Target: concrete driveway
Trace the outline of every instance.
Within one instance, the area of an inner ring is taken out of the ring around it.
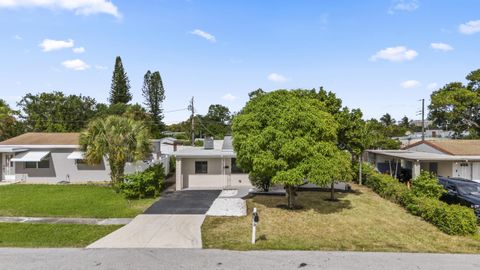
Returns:
[[[202,248],[201,231],[201,226],[205,218],[205,214],[221,191],[210,190],[206,191],[197,190],[193,191],[182,191],[170,193],[163,196],[142,214],[137,216],[127,225],[97,241],[88,246],[87,248]]]

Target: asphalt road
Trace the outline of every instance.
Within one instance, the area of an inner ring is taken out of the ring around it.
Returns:
[[[170,249],[36,249],[0,249],[0,269],[53,269],[57,270],[66,269],[196,269],[292,269],[383,269],[395,270],[400,269],[449,269],[476,270],[480,269],[480,255],[423,254],[415,253],[382,253],[295,251],[263,251],[243,252],[216,250]]]
[[[168,193],[164,193],[160,198],[160,199],[150,206],[143,214],[205,214],[208,210],[221,191],[219,190],[183,190],[185,191],[180,191]]]

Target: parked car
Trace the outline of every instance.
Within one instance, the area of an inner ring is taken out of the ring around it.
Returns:
[[[464,205],[470,207],[474,210],[477,217],[480,222],[480,184],[470,180],[461,178],[451,178],[439,177],[439,183],[446,189],[447,193],[442,196],[442,200],[446,201],[448,203],[454,203]]]

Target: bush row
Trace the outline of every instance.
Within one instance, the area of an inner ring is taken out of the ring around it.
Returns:
[[[162,164],[161,163],[153,165],[144,171],[126,175],[124,178],[123,182],[120,183],[119,187],[120,191],[126,198],[133,199],[158,196],[163,188],[165,183],[165,171]]]
[[[367,165],[364,170],[364,178],[365,184],[371,188],[382,197],[403,206],[411,213],[420,217],[436,226],[445,233],[453,235],[463,235],[472,234],[477,231],[477,219],[472,209],[464,206],[456,205],[450,205],[439,200],[439,198],[443,192],[443,188],[437,184],[436,178],[428,173],[424,173],[413,181],[412,189],[401,183],[396,179],[388,175],[378,173],[372,167]],[[418,185],[414,184],[418,179]]]

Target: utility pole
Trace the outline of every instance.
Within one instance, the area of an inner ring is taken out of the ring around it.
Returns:
[[[194,97],[192,97],[190,103],[189,107],[188,107],[191,112],[191,127],[192,131],[191,136],[191,142],[193,147],[195,144],[195,139],[194,126],[195,128],[194,119],[194,115],[195,117],[194,111],[195,113],[194,106]]]
[[[422,104],[422,141],[426,140],[425,139],[425,125],[424,110],[424,101],[426,100],[422,99],[421,98]]]

